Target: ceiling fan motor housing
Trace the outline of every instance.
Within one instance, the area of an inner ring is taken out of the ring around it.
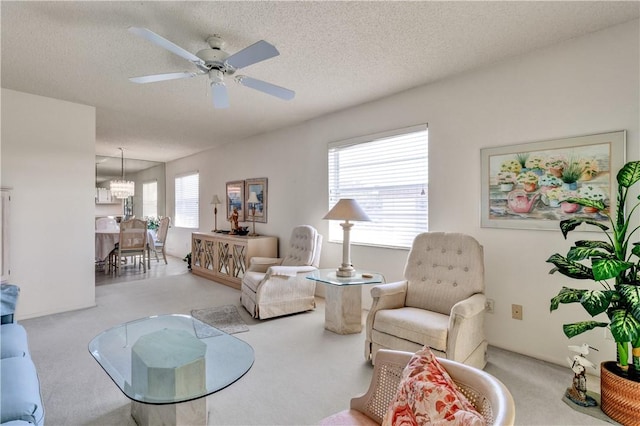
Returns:
[[[235,68],[228,64],[225,64],[225,60],[229,57],[228,53],[222,50],[225,44],[223,40],[217,35],[213,35],[208,38],[207,41],[211,48],[199,50],[195,55],[205,62],[205,66],[210,70],[220,70],[225,74],[231,75],[235,72]]]

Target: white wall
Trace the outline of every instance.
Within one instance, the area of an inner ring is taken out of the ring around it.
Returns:
[[[305,223],[316,227],[327,237],[327,222],[321,220],[327,209],[327,142],[428,122],[430,143],[430,229],[434,231],[453,231],[471,234],[485,246],[486,295],[495,300],[495,313],[487,315],[486,328],[490,344],[564,365],[569,342],[562,333],[561,323],[586,319],[580,307],[568,306],[550,315],[549,301],[563,285],[580,285],[558,275],[547,275],[551,266],[544,261],[554,252],[565,252],[569,246],[558,232],[480,228],[480,148],[627,129],[627,160],[639,159],[639,25],[638,20],[499,63],[495,65],[304,123],[300,125],[252,138],[167,164],[167,213],[173,215],[174,178],[176,174],[200,170],[200,231],[213,229],[213,209],[209,202],[213,194],[223,195],[226,181],[263,177],[269,178],[268,224],[256,224],[257,233],[280,236],[282,247],[293,225]],[[390,282],[401,278],[407,251],[352,246],[352,261],[358,267],[381,271]],[[601,351],[593,355],[592,361],[615,359],[613,343],[604,341],[601,330],[591,332],[570,343],[587,342]],[[168,240],[168,252],[181,257],[190,251],[190,229],[172,228]],[[337,267],[341,258],[341,245],[324,243],[321,267]],[[524,320],[511,320],[510,308],[513,303],[523,305]],[[229,229],[223,214],[218,216],[218,228]]]
[[[94,251],[95,141],[95,108],[9,90],[2,89],[2,134],[1,185],[13,187],[9,229],[10,234],[11,282],[20,286],[21,294],[16,313],[18,319],[33,317],[87,307],[95,305]]]

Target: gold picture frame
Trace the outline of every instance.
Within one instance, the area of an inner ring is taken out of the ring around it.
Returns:
[[[251,192],[255,192],[257,197],[260,202],[256,203],[255,216],[255,222],[267,223],[267,213],[268,191],[268,178],[253,178],[245,180],[245,201],[250,197]],[[248,204],[245,216],[245,221],[253,221],[252,211],[253,206]]]
[[[226,218],[227,222],[233,213],[233,209],[237,207],[239,221],[244,221],[245,207],[244,183],[243,179],[238,181],[231,181],[226,183]]]

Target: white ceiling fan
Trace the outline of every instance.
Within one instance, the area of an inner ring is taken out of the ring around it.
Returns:
[[[191,62],[197,69],[196,73],[188,71],[159,74],[128,78],[135,83],[147,83],[195,77],[202,75],[209,75],[211,95],[214,107],[220,109],[229,107],[229,99],[224,77],[232,75],[238,70],[254,64],[279,55],[278,50],[268,42],[261,40],[231,55],[223,50],[224,42],[219,35],[210,36],[207,41],[210,47],[201,50],[194,54],[153,32],[145,28],[137,27],[130,27],[129,32],[145,39]],[[239,84],[285,100],[291,100],[296,95],[294,91],[264,81],[238,74],[234,79]]]

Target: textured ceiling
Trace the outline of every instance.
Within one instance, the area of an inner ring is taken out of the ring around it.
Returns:
[[[118,147],[124,147],[127,157],[159,161],[167,161],[393,94],[513,56],[638,18],[639,2],[330,2],[326,1],[272,2],[137,2],[25,2],[1,1],[1,85],[7,88],[97,107],[96,154],[118,156]],[[206,37],[217,32],[226,40],[226,52],[233,53],[263,38],[276,46],[281,56],[244,68],[241,73],[297,91],[295,99],[287,102],[236,84],[227,78],[231,108],[217,111],[210,104],[207,77],[138,85],[129,82],[127,77],[194,69],[190,63],[127,32],[129,26],[146,27],[193,53],[206,47]]]

